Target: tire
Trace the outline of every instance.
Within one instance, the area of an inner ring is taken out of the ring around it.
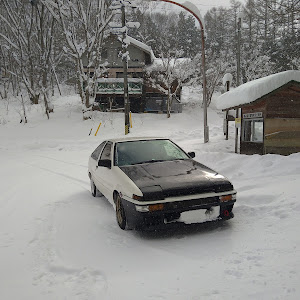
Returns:
[[[91,188],[91,192],[93,197],[97,197],[97,196],[101,195],[101,194],[95,185],[92,179],[90,179]]]
[[[126,215],[122,202],[121,198],[119,194],[116,194],[116,202],[115,200],[116,206],[116,216],[117,222],[119,226],[122,230],[125,230],[126,228],[127,222]]]

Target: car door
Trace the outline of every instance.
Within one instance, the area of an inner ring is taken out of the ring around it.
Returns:
[[[98,183],[95,185],[99,186],[99,189],[101,192],[107,199],[112,200],[113,190],[113,184],[112,186],[113,181],[112,168],[110,168],[102,166],[97,166],[95,172],[95,179]],[[112,145],[114,145],[110,142],[107,142],[100,156],[99,160],[111,160],[111,162],[113,158],[112,155]]]

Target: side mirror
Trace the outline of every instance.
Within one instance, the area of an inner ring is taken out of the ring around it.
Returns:
[[[99,160],[98,162],[98,166],[101,167],[105,167],[110,169],[111,167],[111,160],[103,159],[105,160]]]
[[[196,157],[195,156],[195,152],[188,152],[188,155],[192,158]]]

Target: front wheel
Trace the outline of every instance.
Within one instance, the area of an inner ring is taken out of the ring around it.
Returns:
[[[95,197],[100,196],[101,194],[97,188],[93,180],[91,179],[90,178],[91,190],[92,196]]]
[[[124,230],[126,229],[127,221],[125,212],[120,195],[118,193],[116,196],[116,216],[117,222],[119,226],[122,230]]]

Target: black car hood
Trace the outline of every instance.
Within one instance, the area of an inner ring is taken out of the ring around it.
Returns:
[[[142,191],[145,200],[153,200],[176,196],[213,192],[231,191],[233,187],[229,181],[224,177],[211,169],[191,159],[187,160],[181,160],[147,163],[128,166],[121,166],[120,168],[137,186]]]

